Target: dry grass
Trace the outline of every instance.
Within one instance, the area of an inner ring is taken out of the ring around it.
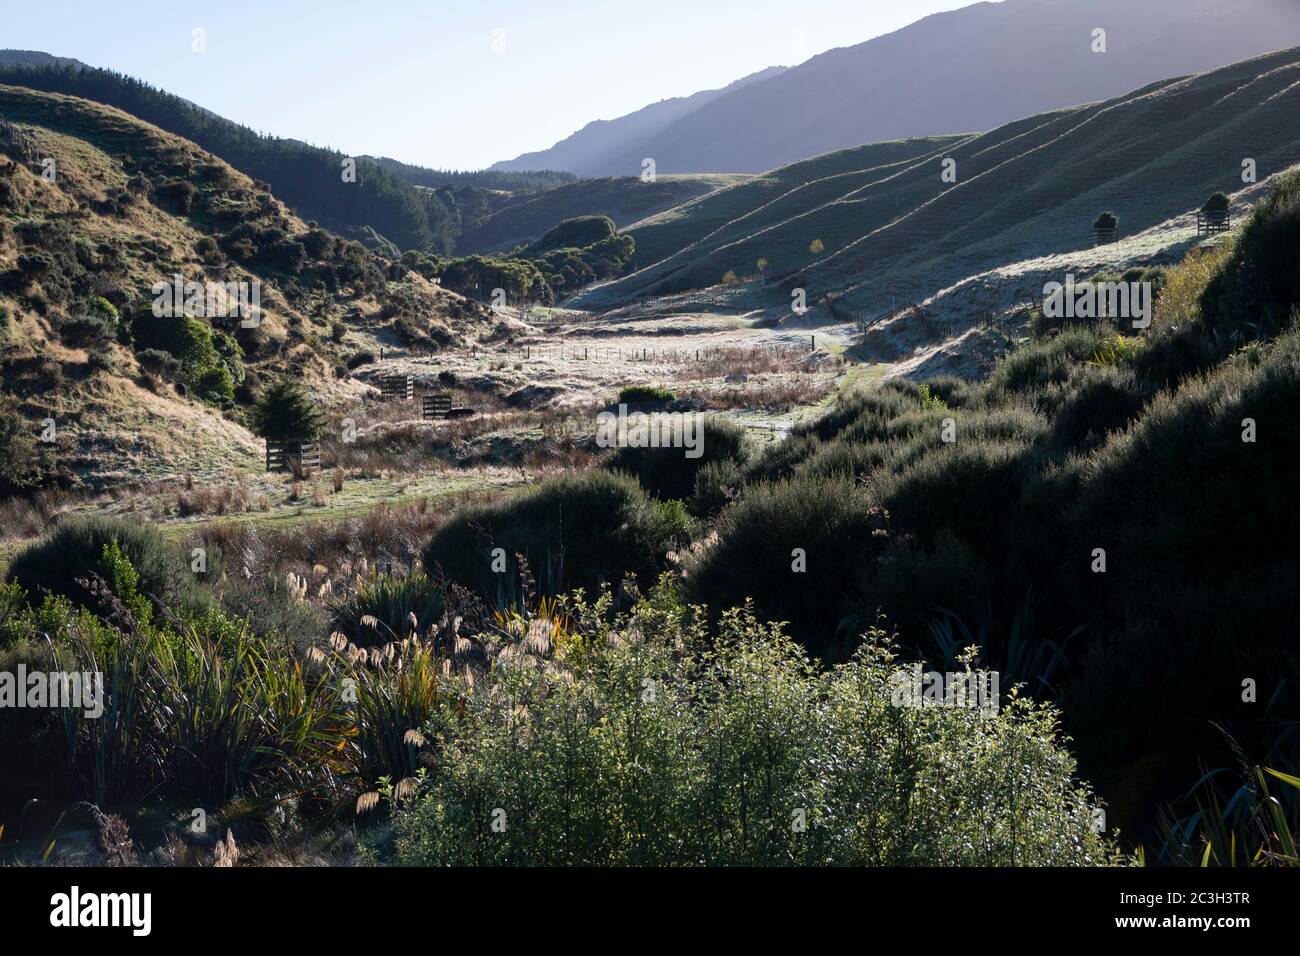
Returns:
[[[242,481],[202,484],[195,488],[187,476],[186,489],[176,496],[176,513],[183,517],[202,515],[213,515],[220,516],[270,510],[270,501],[266,496],[250,488]]]

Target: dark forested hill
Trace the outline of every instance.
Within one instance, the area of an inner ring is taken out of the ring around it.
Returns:
[[[363,158],[357,159],[355,183],[343,181],[344,154],[291,139],[265,136],[132,77],[71,62],[45,66],[6,65],[0,58],[0,83],[76,96],[115,107],[199,145],[251,177],[266,182],[275,194],[305,219],[315,220],[346,236],[361,237],[373,231],[403,249],[415,249],[437,254],[451,254],[458,229],[455,213],[436,192],[420,189],[377,163]]]

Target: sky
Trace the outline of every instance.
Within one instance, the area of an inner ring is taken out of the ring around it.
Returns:
[[[295,138],[355,155],[382,155],[437,169],[475,169],[552,145],[595,119],[612,119],[666,98],[717,88],[771,65],[795,65],[828,49],[852,45],[898,29],[928,14],[970,5],[970,0],[362,0],[56,0],[0,0],[0,48],[40,50],[135,76],[263,133]]]

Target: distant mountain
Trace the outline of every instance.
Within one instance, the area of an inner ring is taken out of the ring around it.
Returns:
[[[678,121],[720,98],[749,86],[783,74],[788,68],[777,65],[747,76],[722,89],[705,91],[686,97],[666,99],[614,120],[596,120],[547,150],[526,153],[513,160],[498,162],[489,168],[496,170],[515,171],[554,169],[595,177],[640,174],[642,157],[638,157],[635,168],[614,169],[612,163],[629,150],[635,151],[639,144],[652,140]]]
[[[1199,73],[1300,44],[1300,4],[1295,0],[1003,0],[930,16],[894,33],[817,56],[801,65],[706,94],[657,105],[618,120],[593,124],[551,149],[506,163],[513,170],[532,164],[594,176],[637,175],[644,157],[654,157],[658,173],[760,172],[833,150],[906,137],[989,130],[1023,116],[1115,97],[1167,77]],[[1093,53],[1094,30],[1105,29],[1106,53]],[[653,114],[658,122],[647,123],[639,116],[671,105],[673,110]]]
[[[0,67],[50,67],[55,66],[64,67],[85,68],[86,64],[73,58],[59,57],[41,51],[13,50],[0,50]]]

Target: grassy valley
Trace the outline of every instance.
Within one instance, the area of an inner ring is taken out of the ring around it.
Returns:
[[[0,675],[23,669],[99,674],[107,710],[84,721],[70,707],[7,708],[0,717],[0,865],[1292,867],[1300,864],[1300,665],[1289,623],[1300,616],[1295,412],[1300,388],[1300,49],[975,131],[957,129],[827,152],[767,171],[589,179],[521,168],[452,172],[362,156],[356,184],[337,177],[340,154],[254,133],[133,80],[73,63],[0,67]],[[1075,285],[1133,292],[1107,314],[1074,309]],[[642,119],[668,131],[685,102],[672,100]]]

